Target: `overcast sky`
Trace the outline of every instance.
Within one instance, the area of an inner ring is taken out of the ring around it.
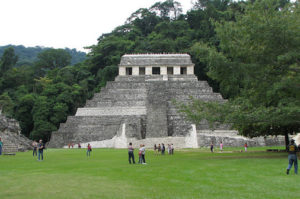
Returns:
[[[148,8],[160,0],[0,0],[0,46],[11,44],[16,45],[23,45],[27,47],[40,46],[59,48],[75,48],[82,51],[84,46],[92,45],[97,43],[97,39],[101,34],[110,32],[116,27],[123,24],[129,16],[139,8]],[[184,13],[192,7],[191,0],[177,0],[182,6]]]

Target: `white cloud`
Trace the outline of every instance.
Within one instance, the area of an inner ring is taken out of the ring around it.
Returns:
[[[0,0],[0,46],[9,44],[31,46],[43,46],[59,48],[75,48],[82,50],[84,46],[92,45],[97,43],[97,38],[104,33],[110,32],[116,27],[125,23],[125,21],[133,12],[142,7],[147,8],[159,0],[69,0]],[[192,7],[191,0],[177,0],[183,5],[184,12]]]

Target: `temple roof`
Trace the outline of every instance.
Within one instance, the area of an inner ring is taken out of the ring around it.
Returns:
[[[121,57],[121,61],[119,65],[120,66],[189,66],[194,65],[191,60],[191,59],[190,55],[186,54],[126,54]]]

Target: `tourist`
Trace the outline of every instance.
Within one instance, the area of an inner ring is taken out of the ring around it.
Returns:
[[[164,155],[165,153],[165,147],[163,143],[162,142],[162,147],[161,154]]]
[[[133,162],[133,164],[135,164],[134,153],[134,147],[133,149],[132,144],[130,141],[128,149],[129,160],[129,164],[131,164],[131,158]]]
[[[143,163],[142,156],[142,152],[143,148],[142,150],[143,145],[141,144],[140,143],[139,154],[139,164],[142,164]]]
[[[157,149],[157,153],[160,154],[161,152],[161,145],[159,144]]]
[[[220,150],[222,153],[223,149],[223,144],[221,140],[220,145]]]
[[[38,143],[34,140],[32,144],[33,148],[33,156],[37,156],[37,151]]]
[[[157,155],[157,147],[155,143],[154,146],[154,154]]]
[[[90,144],[88,142],[87,151],[87,155],[89,158],[90,155],[91,150],[92,152],[92,148]]]
[[[171,155],[171,146],[172,145],[168,144],[168,154]]]
[[[78,143],[78,148],[81,149],[81,145],[82,144]]]
[[[141,153],[142,157],[142,162],[143,160],[142,164],[146,164],[145,158],[145,154],[146,148],[145,150],[145,145],[143,145],[141,150],[142,154]]]
[[[210,148],[211,152],[213,152],[213,148],[214,148],[213,142],[211,142]]]
[[[42,140],[42,139],[39,140],[38,149],[38,161],[43,161],[43,152],[44,148],[45,148],[43,143]]]
[[[74,148],[74,143],[71,144],[72,148]]]
[[[71,144],[69,142],[68,147],[70,149]]]
[[[174,152],[174,147],[172,143],[171,145],[171,153],[173,156]]]
[[[297,155],[298,149],[294,141],[295,140],[291,140],[291,144],[289,145],[288,146],[288,157],[289,163],[287,168],[286,173],[288,176],[290,169],[291,169],[293,164],[294,164],[294,170],[295,174],[298,174],[298,164]]]
[[[244,144],[245,152],[247,152],[248,145],[247,144],[247,143]]]
[[[2,155],[2,149],[3,143],[1,137],[0,138],[0,155]]]

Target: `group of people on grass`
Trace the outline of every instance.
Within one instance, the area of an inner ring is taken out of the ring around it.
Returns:
[[[211,142],[210,149],[211,152],[214,152],[214,146],[213,142]],[[220,150],[222,153],[223,149],[223,143],[221,140],[220,145]],[[245,152],[247,152],[248,146],[248,145],[246,142],[244,145]],[[242,153],[242,150],[241,151]]]
[[[290,171],[293,165],[294,165],[294,170],[295,174],[298,174],[298,165],[297,154],[300,150],[300,145],[298,146],[296,145],[294,140],[291,140],[291,142],[288,146],[288,159],[289,163],[286,172],[288,175]],[[42,140],[39,140],[39,142],[33,141],[32,145],[33,147],[33,156],[38,156],[38,161],[42,161],[43,159],[43,151],[45,148],[45,146]],[[146,164],[145,156],[146,150],[145,145],[141,143],[139,150],[139,164]],[[162,145],[158,144],[158,147],[155,143],[154,147],[154,151],[157,156],[159,154],[164,155],[166,149],[164,144],[162,142]],[[130,165],[131,163],[135,164],[134,151],[134,147],[133,149],[132,143],[129,143],[128,149],[129,161]],[[173,155],[174,153],[174,149],[173,144],[168,144],[167,150],[169,155]],[[90,144],[88,142],[86,155],[89,157],[92,150],[92,148]],[[2,149],[3,143],[1,137],[0,138],[0,155],[2,155]],[[214,149],[213,141],[210,146],[211,153],[212,151],[213,153]],[[223,144],[221,140],[220,145],[220,151],[223,151]],[[244,145],[245,151],[247,151],[248,146],[246,142]],[[78,144],[78,148],[82,148],[80,144]]]
[[[166,150],[166,148],[163,142],[161,145],[159,143],[158,145],[154,144],[154,149],[155,155],[160,155],[158,154],[164,155]],[[174,153],[174,148],[173,144],[168,144],[167,149],[169,155],[173,155]]]
[[[32,144],[33,148],[33,157],[36,156],[38,156],[38,161],[43,161],[43,151],[45,148],[45,146],[42,140],[39,140],[39,142],[37,142],[34,140]]]

